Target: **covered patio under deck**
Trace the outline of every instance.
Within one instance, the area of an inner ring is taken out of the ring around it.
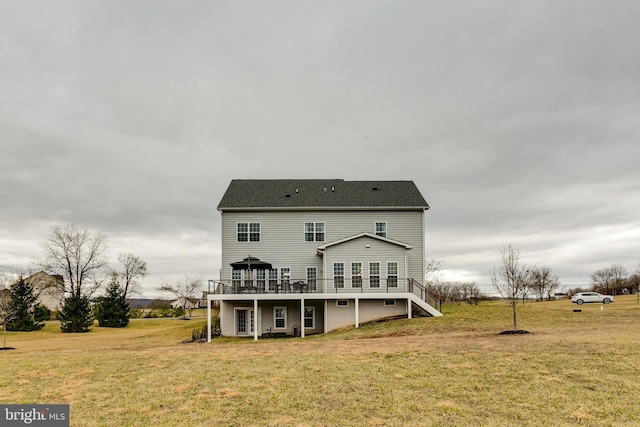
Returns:
[[[413,293],[403,292],[351,292],[343,292],[331,294],[323,293],[276,293],[230,294],[210,293],[207,298],[208,341],[211,341],[212,316],[211,301],[220,301],[220,321],[223,334],[229,336],[253,336],[255,341],[264,334],[274,333],[305,337],[307,329],[317,333],[323,333],[342,327],[352,325],[358,328],[362,322],[401,315],[412,318],[412,303],[432,316],[441,316],[442,314]],[[242,330],[243,334],[238,334],[236,310],[246,310],[244,317],[250,321],[250,327]],[[278,309],[284,309],[285,315],[284,325],[278,324]],[[313,322],[321,320],[321,327]],[[294,313],[292,317],[287,317],[288,312]],[[311,322],[309,315],[310,310],[313,316]]]

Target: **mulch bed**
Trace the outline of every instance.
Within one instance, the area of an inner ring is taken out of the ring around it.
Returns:
[[[501,335],[506,335],[523,334],[528,334],[531,332],[524,330],[517,330],[515,331],[511,330],[507,330],[509,331],[505,331],[498,333]]]

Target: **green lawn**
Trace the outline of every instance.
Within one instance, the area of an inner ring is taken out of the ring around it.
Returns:
[[[0,352],[0,403],[70,403],[72,426],[211,426],[215,425],[312,426],[478,426],[551,425],[620,426],[640,424],[638,401],[640,394],[640,306],[634,297],[617,297],[615,303],[602,307],[598,304],[584,305],[579,313],[569,301],[533,302],[518,307],[519,328],[532,332],[527,335],[508,336],[497,334],[511,327],[511,310],[504,302],[443,307],[444,317],[403,320],[366,325],[358,329],[346,329],[329,334],[297,338],[262,340],[219,338],[208,344],[182,342],[190,338],[192,329],[205,325],[206,320],[134,319],[124,330],[97,328],[86,334],[62,334],[54,321],[38,332],[8,334],[7,344],[17,349]]]

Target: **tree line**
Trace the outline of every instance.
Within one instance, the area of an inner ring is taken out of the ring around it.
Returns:
[[[590,288],[580,288],[580,287],[569,289],[567,292],[570,296],[582,291],[592,291],[610,295],[615,295],[634,294],[638,295],[638,301],[640,301],[640,265],[635,272],[628,274],[623,265],[619,264],[615,264],[595,271],[591,276],[591,284]]]
[[[524,301],[531,294],[535,295],[537,300],[542,300],[545,295],[549,300],[560,284],[559,278],[553,274],[550,268],[530,266],[521,263],[519,259],[520,253],[518,247],[512,244],[506,244],[501,248],[498,263],[491,272],[492,285],[512,308],[513,312],[513,330],[517,332],[517,323],[516,306],[520,300]],[[591,276],[591,288],[576,288],[567,290],[567,294],[571,296],[577,292],[590,291],[613,295],[624,294],[636,294],[640,303],[640,266],[635,273],[628,275],[624,267],[618,263],[609,267],[597,270]]]
[[[128,325],[130,313],[129,298],[141,292],[141,281],[148,273],[146,262],[136,255],[129,253],[118,254],[116,267],[111,267],[107,253],[107,237],[103,232],[80,228],[71,224],[54,226],[48,238],[42,243],[43,255],[36,263],[44,272],[62,277],[58,289],[64,296],[63,305],[57,316],[63,332],[88,332],[96,319],[100,327],[123,327]],[[36,289],[21,276],[18,280],[9,286],[0,286],[0,319],[6,327],[16,330],[35,330],[41,328],[48,314],[37,303],[40,289]],[[194,297],[201,286],[201,278],[186,277],[173,283],[164,283],[156,289],[162,292],[173,294],[182,304],[183,308],[187,307],[186,302]],[[100,289],[104,290],[100,296],[95,296]]]
[[[36,263],[44,272],[64,278],[53,286],[64,296],[61,309],[57,316],[63,332],[87,332],[97,319],[98,325],[105,327],[125,327],[129,321],[129,306],[127,301],[130,296],[139,292],[140,280],[147,275],[147,265],[143,260],[132,254],[119,254],[118,259],[118,266],[114,268],[109,265],[107,254],[107,237],[102,232],[79,228],[74,225],[54,226],[50,235],[42,245],[44,254]],[[40,329],[51,314],[40,304],[36,304],[43,289],[37,289],[21,275],[15,283],[5,287],[2,297],[1,309],[5,326],[9,330],[19,330],[24,331]],[[94,298],[95,294],[102,287],[106,288],[104,294]]]

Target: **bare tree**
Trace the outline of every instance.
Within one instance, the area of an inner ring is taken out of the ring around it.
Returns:
[[[190,302],[198,295],[202,287],[202,278],[185,276],[185,277],[173,283],[164,283],[157,289],[162,292],[170,293],[175,296],[179,304],[184,310],[185,315],[182,317],[186,319],[186,313],[189,309],[189,315],[191,315],[192,306]]]
[[[432,293],[437,297],[437,301],[439,305],[439,310],[442,311],[442,304],[450,300],[451,296],[451,282],[441,282],[439,281],[434,284],[430,285],[429,289],[431,293]]]
[[[441,270],[443,263],[443,261],[428,257],[425,260],[425,283],[426,287],[437,284],[440,280],[441,276]]]
[[[497,267],[494,267],[491,273],[492,284],[506,302],[512,307],[513,315],[513,331],[517,332],[517,314],[516,309],[518,301],[523,298],[530,283],[531,272],[525,265],[521,265],[519,261],[520,252],[517,246],[510,244],[506,244],[500,251],[499,263]]]
[[[14,320],[16,313],[13,306],[11,298],[11,293],[9,285],[9,281],[8,277],[3,274],[0,277],[0,319],[3,325],[3,349],[7,349],[6,342],[7,324]]]
[[[444,262],[431,257],[426,257],[424,265],[425,271],[424,282],[424,286],[427,292],[427,295],[433,298],[434,306],[439,305],[441,310],[443,301],[441,297],[439,296],[441,276],[441,268]]]
[[[478,305],[479,301],[480,293],[478,286],[475,282],[461,282],[460,285],[462,294],[465,301],[472,305]]]
[[[631,292],[636,294],[637,296],[637,302],[640,302],[640,268],[639,266],[638,270],[627,278],[627,287],[629,288]]]
[[[531,288],[541,302],[544,298],[545,293],[550,301],[551,295],[555,289],[557,289],[559,285],[559,280],[557,276],[553,275],[552,270],[548,267],[541,267],[531,269]]]
[[[120,277],[125,298],[130,298],[131,295],[139,293],[139,280],[144,278],[147,274],[147,265],[142,259],[132,254],[120,254],[118,260],[121,265],[121,270],[116,272],[119,277]]]
[[[89,297],[98,289],[106,277],[107,261],[105,254],[107,249],[106,236],[98,231],[92,233],[88,230],[79,228],[74,225],[54,226],[48,239],[42,244],[45,255],[44,260],[40,262],[41,267],[46,271],[53,274],[61,274],[64,278],[64,290],[72,297]]]
[[[626,271],[622,265],[618,264],[615,264],[609,267],[598,270],[591,275],[594,290],[607,294],[615,295],[617,290],[621,289],[626,277]]]

